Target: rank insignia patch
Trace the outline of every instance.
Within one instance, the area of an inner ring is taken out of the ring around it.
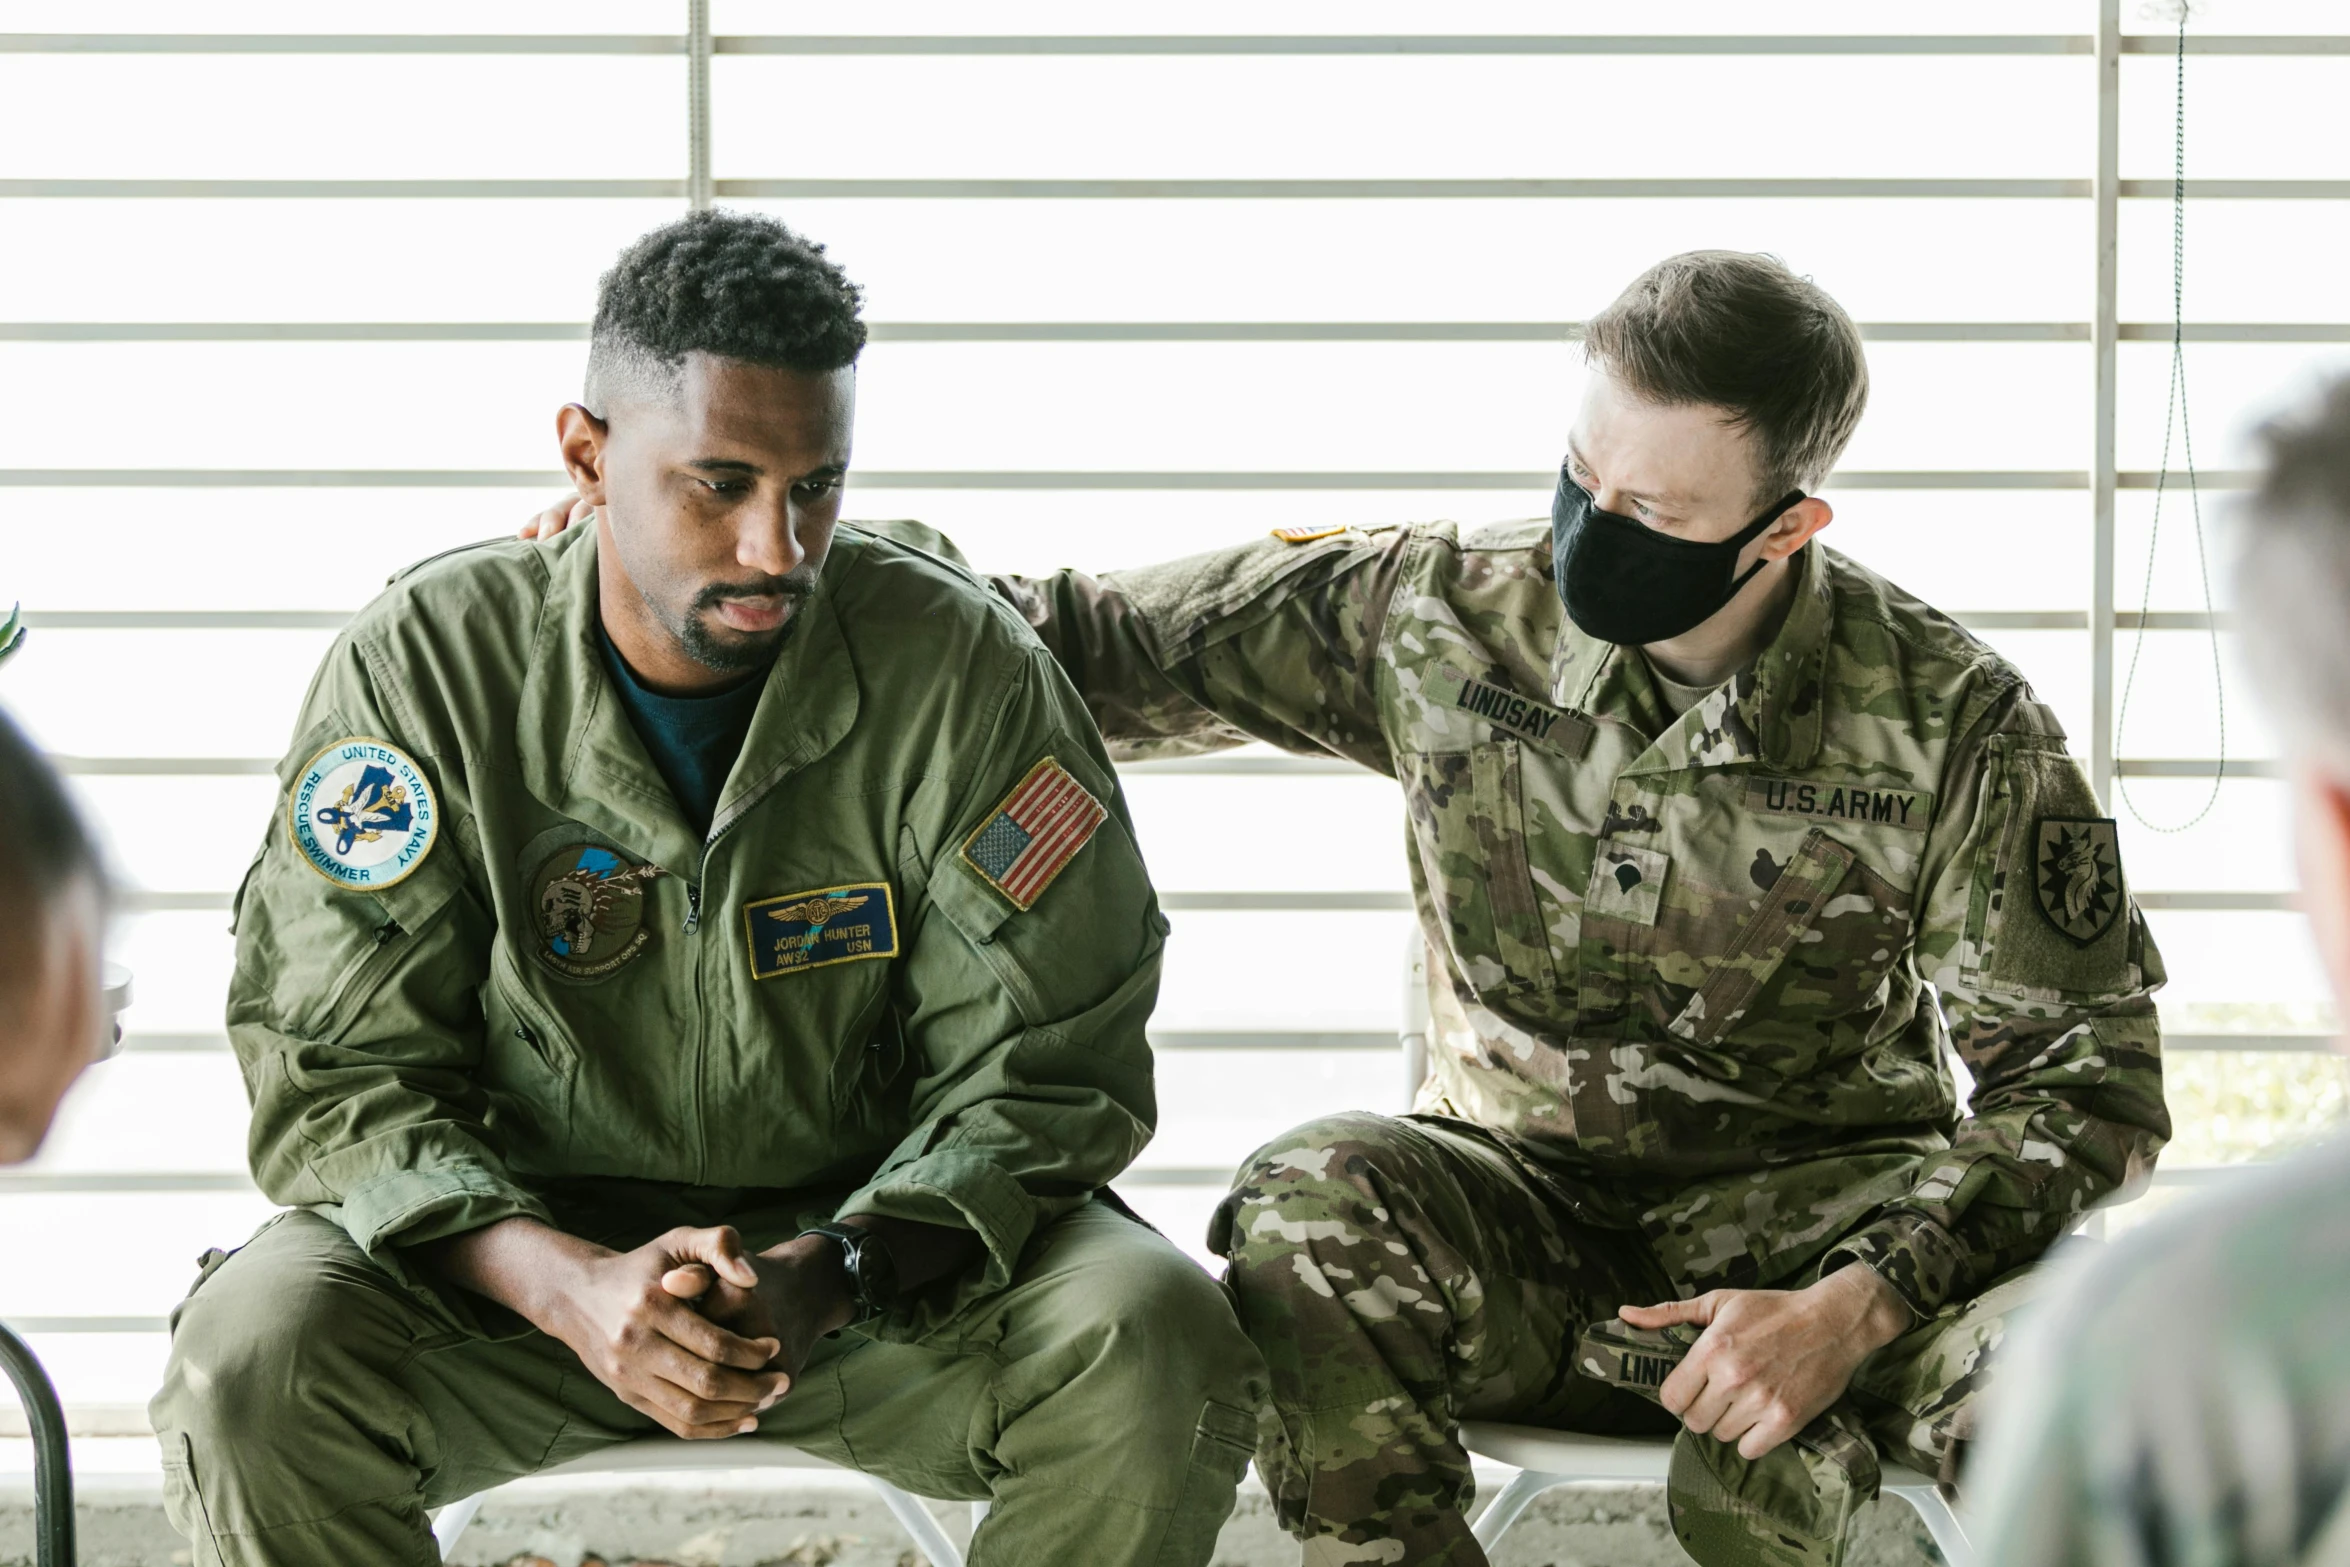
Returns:
[[[439,816],[430,785],[418,765],[402,751],[379,741],[355,738],[337,742],[311,759],[288,792],[288,830],[294,846],[312,868],[334,884],[354,890],[382,889],[406,879],[423,861],[438,836]]]
[[[1019,910],[1027,911],[1087,842],[1108,814],[1105,807],[1049,756],[1037,764],[964,844],[961,855]]]
[[[2082,948],[2092,945],[2112,927],[2124,904],[2114,819],[2043,817],[2035,823],[2034,886],[2038,908],[2063,936]]]
[[[834,964],[895,956],[899,950],[892,889],[887,882],[876,882],[821,889],[757,901],[743,908],[753,976],[760,980]]]
[[[628,865],[615,852],[598,846],[581,844],[563,848],[542,863],[534,878],[535,903],[541,939],[537,953],[548,966],[572,978],[597,978],[615,971],[640,953],[651,939],[644,921],[643,884],[666,873],[656,865]]]

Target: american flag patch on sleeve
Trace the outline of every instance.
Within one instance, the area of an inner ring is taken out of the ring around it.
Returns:
[[[962,856],[1019,910],[1027,911],[1090,838],[1106,817],[1107,809],[1050,756],[1040,761],[962,846]]]

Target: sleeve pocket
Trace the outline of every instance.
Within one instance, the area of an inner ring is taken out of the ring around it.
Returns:
[[[304,863],[282,839],[283,826],[249,875],[240,900],[238,962],[247,975],[266,976],[270,1010],[290,1006],[293,1010],[273,1021],[289,1033],[305,1038],[331,1039],[346,1026],[422,935],[444,917],[464,878],[458,862],[445,844],[404,881],[367,893],[335,886]]]
[[[2061,749],[2010,742],[2001,745],[1992,818],[1985,826],[1982,850],[1991,860],[1981,911],[1978,980],[1989,991],[2052,999],[2109,995],[2137,988],[2130,948],[2135,917],[2121,860],[2115,821],[2105,816],[2077,762]]]

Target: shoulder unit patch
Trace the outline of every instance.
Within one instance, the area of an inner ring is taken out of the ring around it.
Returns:
[[[1027,911],[1089,840],[1108,814],[1106,808],[1050,756],[1038,762],[963,845],[962,857],[1019,910]]]
[[[403,752],[379,740],[352,737],[329,746],[306,764],[288,794],[288,831],[295,848],[315,872],[339,886],[355,890],[380,890],[402,881],[421,865],[437,838],[440,817],[429,783],[419,766]]]
[[[2033,885],[2038,908],[2059,933],[2078,946],[2090,947],[2112,927],[2124,904],[2115,819],[2070,817],[2040,817],[2035,824]]]

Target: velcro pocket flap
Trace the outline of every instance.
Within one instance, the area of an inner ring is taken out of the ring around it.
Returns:
[[[1819,918],[1822,908],[1854,864],[1855,853],[1819,828],[1812,828],[1743,926],[1732,948],[1717,963],[1708,979],[1668,1027],[1675,1037],[1703,1044],[1720,1039],[1738,1020],[1807,929]]]
[[[1005,920],[1019,911],[989,885],[977,869],[958,856],[948,856],[934,868],[928,890],[930,899],[974,946],[988,946]]]

